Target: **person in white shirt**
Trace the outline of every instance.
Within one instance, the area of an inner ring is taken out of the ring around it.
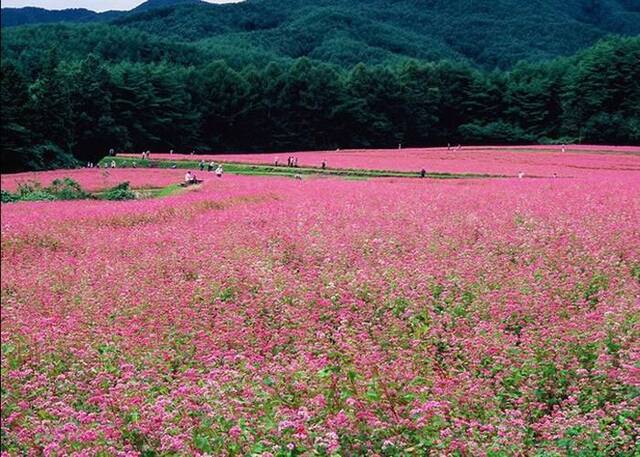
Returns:
[[[521,170],[518,174],[518,178],[521,179],[524,177],[524,174]]]
[[[187,171],[186,175],[185,173],[185,182],[186,184],[190,184],[193,180],[193,176],[190,171]]]
[[[223,170],[222,165],[219,165],[215,172],[217,177],[221,178],[223,174]]]

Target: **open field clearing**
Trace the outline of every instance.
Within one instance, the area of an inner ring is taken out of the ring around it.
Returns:
[[[588,455],[636,455],[640,398],[640,178],[638,156],[593,154],[563,163],[583,163],[591,156],[601,168],[572,172],[580,178],[442,180],[389,178],[351,181],[336,178],[296,180],[270,176],[206,176],[202,187],[164,198],[117,202],[91,200],[2,204],[2,360],[2,455],[94,456],[245,455],[263,456],[328,455],[564,455],[586,450]],[[179,181],[185,170],[110,170],[109,183],[134,179],[137,187],[157,187]],[[468,168],[494,172],[519,170],[548,176],[574,169],[534,162],[528,171],[521,162],[485,165],[471,157]],[[44,181],[69,175],[95,190],[101,187],[100,170],[62,171],[42,173]],[[500,157],[536,157],[547,153],[500,153]],[[366,164],[381,167],[382,154]],[[3,175],[3,187],[17,179]]]

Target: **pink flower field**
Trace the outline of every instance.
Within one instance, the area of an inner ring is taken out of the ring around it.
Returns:
[[[585,154],[542,169],[547,152],[505,152],[487,164],[474,155],[463,171],[524,171],[548,176],[556,170],[582,177],[570,179],[480,179],[476,180],[384,179],[361,181],[232,176],[207,180],[200,189],[167,198],[120,202],[96,201],[2,203],[1,207],[2,456],[167,456],[182,455],[261,456],[440,455],[463,456],[637,456],[640,402],[640,178],[638,156]],[[181,170],[134,171],[116,170],[117,179],[155,186],[180,179]],[[363,157],[347,152],[330,160],[330,165],[388,167],[383,153]],[[85,169],[70,176],[95,190],[102,182]],[[409,169],[419,164],[417,153],[401,164]],[[41,174],[45,182],[65,171]],[[4,176],[2,186],[17,182],[15,177]],[[574,168],[592,161],[600,168]]]
[[[640,147],[569,145],[563,154],[560,146],[482,147],[464,147],[459,150],[443,148],[388,150],[359,150],[291,152],[260,154],[231,154],[193,155],[156,153],[152,154],[152,158],[170,160],[207,160],[264,164],[273,165],[277,157],[280,165],[286,165],[288,156],[298,157],[298,165],[302,167],[320,167],[323,160],[327,160],[327,166],[331,168],[406,171],[416,172],[424,168],[430,172],[498,174],[515,176],[521,171],[529,175],[547,177],[555,173],[562,177],[617,175],[621,172],[640,173]],[[122,154],[126,156],[139,157],[133,154]]]
[[[184,170],[130,168],[126,169],[111,169],[85,168],[73,170],[56,170],[44,172],[29,172],[10,174],[2,174],[1,179],[1,186],[3,190],[15,191],[20,183],[37,182],[44,186],[50,185],[54,179],[67,177],[72,178],[88,191],[100,191],[114,186],[127,180],[133,188],[158,188],[182,181],[184,177]]]

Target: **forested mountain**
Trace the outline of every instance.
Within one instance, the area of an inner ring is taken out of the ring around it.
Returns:
[[[107,17],[95,12],[80,8],[75,9],[55,10],[52,11],[41,8],[33,7],[25,7],[23,8],[2,8],[0,17],[2,27],[7,27],[31,24],[41,24],[63,22],[77,23],[84,22],[92,22]]]
[[[60,167],[100,159],[108,150],[261,151],[362,147],[429,146],[451,143],[496,144],[571,142],[640,144],[640,39],[639,35],[640,9],[636,1],[622,0],[446,0],[249,0],[237,4],[215,5],[194,1],[154,0],[108,21],[2,27],[1,112],[2,171]],[[615,30],[620,36],[597,39]]]
[[[536,61],[574,53],[593,44],[599,39],[609,34],[640,35],[640,0],[496,0],[489,2],[482,0],[247,0],[240,3],[217,5],[195,0],[150,0],[129,12],[93,14],[84,10],[30,13],[24,9],[2,9],[2,23],[4,27],[25,23],[48,22],[108,22],[110,27],[134,29],[157,37],[186,42],[207,56],[223,58],[238,53],[266,58],[294,59],[305,56],[317,60],[349,67],[358,63],[391,63],[407,58],[427,60],[447,58],[464,58],[485,68],[508,68],[520,60]],[[51,29],[5,31],[3,38],[9,41],[19,40],[22,33],[51,35]],[[90,33],[95,29],[88,25],[81,33]],[[58,32],[65,35],[68,29],[62,28]]]

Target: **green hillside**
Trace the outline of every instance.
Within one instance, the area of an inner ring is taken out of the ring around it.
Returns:
[[[478,0],[304,0],[256,0],[235,4],[217,5],[181,0],[179,5],[165,6],[175,0],[155,0],[108,21],[48,24],[2,27],[1,101],[2,105],[2,170],[9,171],[67,166],[100,158],[109,150],[265,151],[361,147],[427,146],[453,144],[510,144],[564,142],[640,144],[640,13],[635,2],[619,0],[497,0],[491,3]],[[618,36],[602,38],[614,31]]]
[[[246,54],[247,59],[234,58],[243,64],[252,59],[293,59],[305,56],[316,60],[347,66],[362,62],[370,64],[395,62],[407,58],[430,60],[463,58],[485,68],[507,68],[521,60],[537,61],[572,54],[595,43],[599,39],[609,34],[640,35],[640,9],[637,2],[629,0],[497,0],[490,2],[475,0],[250,0],[241,3],[218,5],[194,1],[155,0],[107,21],[110,28],[138,30],[157,38],[187,43],[204,58],[224,58],[230,55]],[[23,27],[3,29],[3,52],[15,52],[15,42],[21,42],[25,33],[31,37],[52,34],[51,29],[31,26],[26,31]],[[92,34],[98,25],[90,25],[81,27],[82,33]],[[63,35],[74,33],[74,26],[54,30]],[[108,45],[98,42],[93,45],[98,50]],[[95,20],[105,20],[99,15]]]

